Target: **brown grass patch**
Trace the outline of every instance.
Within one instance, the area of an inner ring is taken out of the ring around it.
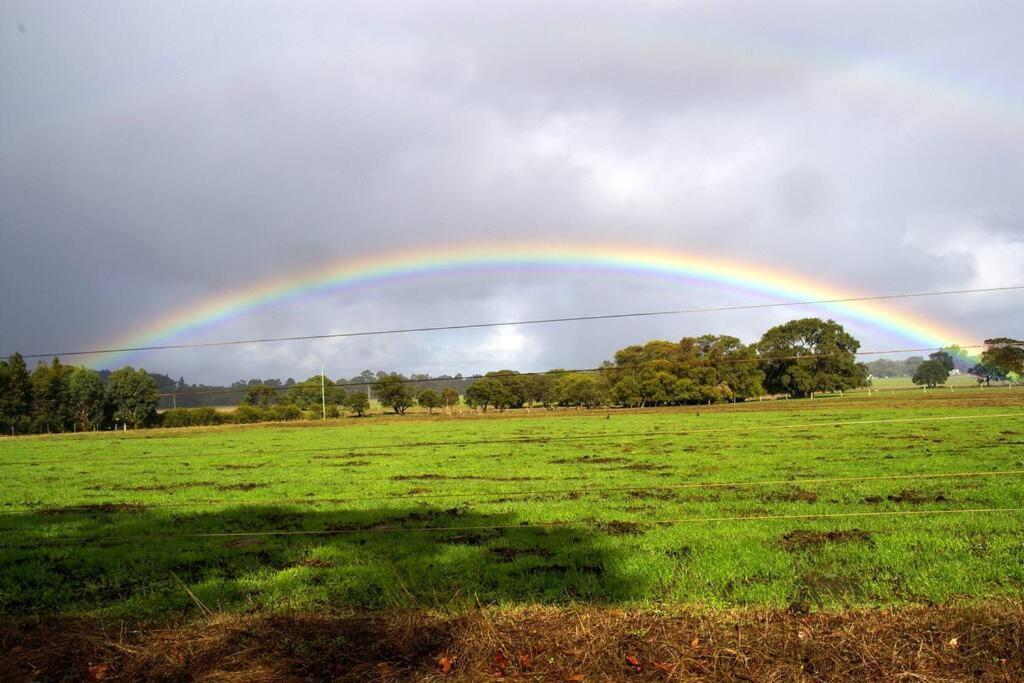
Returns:
[[[818,494],[799,488],[794,488],[774,493],[764,497],[763,500],[767,501],[788,502],[797,502],[816,503],[818,499]]]
[[[801,550],[814,549],[828,543],[865,542],[870,542],[871,538],[869,532],[859,529],[822,532],[798,529],[787,533],[782,537],[781,544],[784,549],[790,552]]]
[[[651,463],[634,463],[619,467],[607,468],[614,470],[643,471],[662,471],[671,470],[672,466],[668,465]]]
[[[101,626],[82,618],[7,621],[0,629],[0,677],[4,680],[87,680],[90,667],[107,665],[107,680],[219,680],[223,681],[386,680],[434,680],[449,666],[448,677],[455,680],[489,680],[499,673],[517,679],[558,680],[788,680],[967,680],[1000,681],[1024,679],[1024,608],[1018,603],[956,607],[927,607],[800,614],[783,611],[686,611],[670,614],[595,608],[484,609],[456,615],[403,611],[333,615],[216,615],[211,619],[158,627],[117,624]]]
[[[250,491],[255,489],[268,487],[269,485],[265,483],[259,483],[245,482],[247,483],[228,484],[216,485],[215,488],[220,491]]]
[[[97,484],[87,487],[87,490],[107,490],[141,492],[173,492],[193,488],[215,486],[217,482],[209,481],[196,481],[192,482],[181,482],[162,484],[150,484],[129,486],[120,484],[111,484],[109,485]]]
[[[624,463],[632,462],[630,458],[612,456],[602,457],[587,455],[576,458],[560,458],[549,461],[549,464],[601,464]]]
[[[597,527],[602,531],[610,535],[641,535],[645,531],[642,525],[633,522],[625,521],[613,521],[601,524]]]
[[[502,482],[511,481],[539,481],[545,479],[541,477],[513,476],[509,477],[491,477],[471,475],[456,475],[452,476],[435,473],[428,473],[417,475],[395,475],[390,478],[394,481],[425,481],[448,480],[463,480],[496,481]]]
[[[910,489],[902,489],[899,494],[887,496],[889,501],[900,503],[912,503],[914,504],[946,501],[947,499],[942,492],[935,494],[926,494],[916,490]]]

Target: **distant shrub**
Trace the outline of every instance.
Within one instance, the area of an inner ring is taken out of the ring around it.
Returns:
[[[214,409],[209,407],[201,407],[199,408],[179,408],[166,411],[162,416],[162,426],[167,427],[184,427],[214,425],[222,423],[221,415]]]
[[[278,404],[271,407],[267,412],[267,419],[274,421],[282,421],[297,420],[302,418],[302,410],[297,406],[293,404]]]
[[[325,412],[327,418],[336,418],[340,417],[340,411],[337,405],[328,405]]]
[[[241,424],[255,423],[269,420],[268,411],[262,409],[254,406],[244,405],[239,405],[232,414],[233,422]]]

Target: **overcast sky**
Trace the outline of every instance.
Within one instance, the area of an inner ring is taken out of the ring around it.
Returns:
[[[254,2],[0,2],[0,351],[45,352],[102,347],[168,312],[263,280],[336,261],[425,245],[552,241],[585,245],[605,241],[716,255],[758,263],[831,283],[838,289],[877,293],[1024,284],[1024,4],[1017,2],[670,2]],[[769,325],[821,308],[765,311],[143,354],[126,360],[197,383],[274,376],[353,375],[366,368],[453,374],[508,367],[526,370],[594,365],[625,344],[715,331],[753,341]],[[529,270],[385,283],[291,301],[168,342],[764,302],[766,294],[611,274]],[[1021,292],[907,302],[899,307],[976,335],[1024,335]],[[912,341],[840,318],[872,349],[899,348]]]

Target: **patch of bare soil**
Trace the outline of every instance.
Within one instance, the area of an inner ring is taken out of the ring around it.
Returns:
[[[828,543],[865,542],[870,542],[871,538],[868,532],[860,529],[842,530],[823,532],[797,529],[782,535],[781,544],[784,549],[790,552],[802,550],[814,549]]]
[[[888,496],[888,500],[900,503],[914,503],[914,504],[946,501],[947,499],[942,492],[935,494],[926,494],[916,490],[910,489],[902,489],[899,494]]]
[[[763,499],[767,501],[790,502],[797,502],[816,503],[818,499],[818,495],[814,492],[799,488],[794,488],[770,494]]]
[[[392,481],[449,480],[467,480],[490,481],[537,481],[544,480],[544,478],[538,477],[515,476],[513,477],[490,477],[470,475],[458,475],[452,476],[434,473],[416,475],[396,475],[391,477]]]
[[[586,455],[576,458],[560,458],[549,461],[550,464],[601,464],[624,463],[632,462],[630,458],[611,456],[597,456]]]
[[[558,681],[609,680],[723,680],[936,681],[959,680],[1004,681],[1024,679],[1024,609],[1019,602],[957,607],[916,607],[801,614],[783,610],[685,611],[671,614],[601,608],[484,609],[455,615],[415,611],[362,612],[354,614],[221,615],[178,625],[96,624],[80,617],[7,620],[0,628],[0,679],[7,681],[48,680],[218,680],[222,681],[393,680],[490,680],[496,677]]]
[[[609,468],[608,469],[618,470],[641,471],[662,471],[671,470],[673,466],[653,463],[633,463],[625,466]]]
[[[601,524],[597,527],[602,531],[610,535],[642,535],[645,531],[643,526],[634,522],[624,521],[613,521]]]
[[[348,523],[328,526],[325,530],[334,532],[341,531],[357,531],[379,529],[401,528],[405,524],[412,522],[421,523],[433,523],[443,519],[452,519],[460,517],[466,513],[466,507],[454,507],[446,510],[428,510],[421,512],[416,511],[401,515],[388,516],[373,522],[362,524]],[[480,517],[486,518],[487,514]]]
[[[228,484],[216,485],[215,488],[220,491],[250,491],[259,488],[264,488],[270,485],[263,483],[258,483],[246,482],[244,483]]]
[[[547,559],[553,556],[552,551],[542,548],[522,548],[500,546],[488,548],[488,551],[504,562],[512,562],[521,557],[528,556],[538,557]]]
[[[115,484],[106,485],[98,484],[87,487],[87,490],[108,490],[142,492],[171,492],[200,487],[215,486],[217,483],[210,481],[196,481],[192,482],[180,482],[161,484],[150,484],[129,486],[125,485]]]
[[[317,558],[304,558],[296,562],[296,566],[316,568],[329,568],[335,566],[332,562]]]
[[[667,501],[673,501],[679,499],[680,495],[677,490],[669,489],[655,489],[636,490],[630,491],[626,494],[629,499],[639,500],[652,499]]]

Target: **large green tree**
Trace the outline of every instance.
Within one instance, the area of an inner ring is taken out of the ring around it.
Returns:
[[[504,369],[486,373],[484,378],[491,378],[502,384],[505,390],[501,395],[503,406],[506,408],[522,408],[526,401],[526,378],[522,376],[518,371]]]
[[[509,389],[507,384],[494,377],[487,376],[474,382],[465,391],[465,401],[470,407],[479,408],[485,413],[490,405],[498,410],[503,411],[513,405],[517,398]]]
[[[31,377],[33,402],[32,413],[34,430],[38,432],[61,432],[72,429],[74,425],[74,412],[71,405],[69,389],[69,382],[73,367],[62,364],[56,357],[48,364],[41,361],[33,371]]]
[[[20,354],[14,353],[6,360],[0,360],[0,433],[5,435],[28,431],[32,407],[32,387],[31,378],[24,360]]]
[[[816,392],[844,390],[865,386],[867,382],[867,370],[864,364],[856,362],[856,354],[861,344],[839,324],[831,320],[824,321],[817,318],[804,318],[773,327],[763,335],[757,346],[765,377],[765,388],[768,392],[803,397],[809,396]]]
[[[728,399],[732,400],[754,398],[765,393],[764,387],[765,373],[761,368],[756,348],[744,344],[736,337],[725,335],[705,335],[695,339],[685,338],[680,341],[680,346],[685,349],[691,347],[697,361],[697,370],[690,376],[702,387],[701,398],[715,402]]]
[[[282,402],[295,405],[305,410],[321,410],[322,404],[329,405],[336,405],[341,404],[345,397],[344,389],[338,384],[317,374],[301,382],[293,384],[287,391]]]
[[[678,342],[655,340],[642,345],[634,345],[616,352],[613,363],[602,365],[601,375],[614,401],[620,405],[639,406],[744,400],[764,394],[764,373],[760,368],[756,350],[732,336],[705,335],[700,337],[685,337]]]
[[[950,371],[942,359],[931,359],[921,363],[912,378],[912,380],[915,384],[933,387],[944,384],[950,375]]]
[[[242,401],[242,404],[259,407],[265,409],[276,403],[279,397],[278,392],[275,388],[263,383],[259,383],[251,386],[247,389]],[[319,402],[319,393],[317,397]]]
[[[523,377],[523,391],[525,400],[527,404],[539,404],[546,408],[552,406],[557,400],[555,395],[554,386],[554,379],[551,373],[536,373]]]
[[[113,420],[124,423],[135,428],[144,426],[155,414],[159,396],[155,380],[143,369],[137,369],[127,366],[111,372],[107,384],[107,395],[113,408]]]
[[[986,364],[998,368],[1008,375],[1012,373],[1018,377],[1024,377],[1024,341],[1008,338],[993,338],[985,341],[986,347],[981,356],[981,361]]]
[[[397,414],[404,414],[407,408],[413,405],[413,392],[402,376],[396,373],[382,375],[372,388],[381,404],[390,408]]]
[[[368,410],[370,404],[369,399],[365,391],[356,390],[349,394],[344,401],[344,407],[349,411],[355,413],[358,417],[362,417]]]
[[[460,397],[458,391],[451,387],[446,387],[440,392],[440,397],[442,404],[447,412],[450,414],[455,405],[459,405]]]
[[[441,406],[442,402],[441,398],[435,390],[431,389],[425,389],[416,396],[417,403],[428,410],[428,414],[432,414],[433,409]]]
[[[100,427],[104,420],[106,404],[106,394],[99,373],[90,368],[82,367],[76,367],[70,374],[68,390],[70,402],[74,417],[79,428],[83,430],[96,429]]]
[[[983,362],[978,362],[968,370],[969,374],[976,376],[979,384],[983,383],[990,387],[992,381],[1005,381],[1007,378],[1007,374],[1002,368]]]
[[[604,404],[604,399],[600,379],[592,373],[570,373],[561,377],[555,385],[559,403],[564,406],[593,408]]]

